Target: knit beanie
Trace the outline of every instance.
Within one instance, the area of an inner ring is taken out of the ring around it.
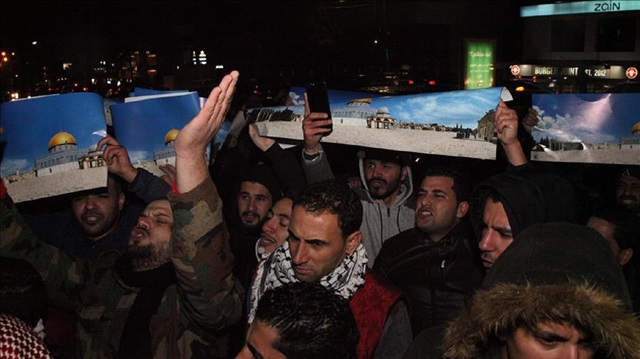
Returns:
[[[593,229],[580,225],[565,223],[534,224],[523,231],[498,259],[483,281],[482,288],[487,289],[499,283],[521,285],[550,285],[574,282],[586,282],[594,287],[605,291],[624,303],[626,307],[630,309],[630,297],[622,271],[609,248],[605,239]]]
[[[282,197],[282,189],[278,179],[271,167],[263,162],[260,162],[251,167],[244,173],[239,176],[238,187],[239,187],[241,183],[246,181],[251,182],[258,183],[266,187],[269,191],[272,197],[272,203],[274,203]]]

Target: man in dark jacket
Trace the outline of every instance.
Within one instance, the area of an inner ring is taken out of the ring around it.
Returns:
[[[611,254],[606,241],[592,229],[579,225],[564,223],[546,223],[531,226],[523,231],[488,273],[469,306],[448,328],[443,345],[443,358],[469,359],[476,358],[608,358],[615,359],[640,358],[640,325],[631,310],[629,295],[620,267]]]
[[[427,171],[418,193],[416,216],[416,228],[405,231],[385,241],[373,267],[405,292],[409,300],[413,333],[418,334],[424,329],[442,324],[456,317],[465,304],[465,300],[471,296],[482,280],[482,268],[471,225],[467,217],[469,185],[465,177],[456,171],[446,168],[432,168]]]
[[[573,187],[568,181],[560,176],[537,173],[528,165],[518,167],[509,169],[505,172],[487,179],[476,187],[472,196],[472,218],[479,241],[478,245],[481,251],[482,262],[485,268],[489,269],[507,247],[512,243],[514,238],[519,232],[536,223],[541,223],[566,221],[570,222],[575,219],[575,203]]]

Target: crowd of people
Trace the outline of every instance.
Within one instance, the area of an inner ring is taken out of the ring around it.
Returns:
[[[501,170],[479,179],[464,166],[429,165],[418,173],[413,155],[389,149],[361,148],[356,153],[357,168],[338,173],[321,141],[331,120],[325,113],[304,112],[302,145],[287,150],[246,123],[243,113],[230,111],[239,74],[233,70],[212,91],[199,114],[181,129],[175,143],[175,166],[164,166],[162,178],[132,165],[126,149],[111,135],[98,142],[109,171],[108,187],[54,199],[64,205],[14,204],[3,185],[0,189],[0,252],[2,260],[0,351],[3,357],[38,358],[566,358],[640,358],[640,166],[620,166],[611,197],[585,205],[579,188],[567,178],[530,162],[518,133],[535,121],[530,112],[524,119],[502,101],[495,111],[494,128],[506,162]],[[226,119],[234,117],[233,131],[212,163],[204,157],[207,147]],[[32,344],[16,345],[16,338]]]

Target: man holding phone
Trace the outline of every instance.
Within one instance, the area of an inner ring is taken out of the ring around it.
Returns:
[[[364,188],[353,188],[361,200],[364,212],[362,224],[360,229],[363,234],[362,240],[369,258],[368,266],[372,266],[377,255],[385,240],[405,230],[413,228],[415,224],[415,201],[409,201],[413,190],[413,186],[409,155],[392,150],[368,148],[358,152],[360,175]],[[303,167],[308,185],[335,178],[322,148],[321,138],[333,131],[327,127],[333,125],[330,113],[312,111],[310,105],[314,103],[307,92],[305,96],[305,117],[302,123],[304,136],[303,159]]]

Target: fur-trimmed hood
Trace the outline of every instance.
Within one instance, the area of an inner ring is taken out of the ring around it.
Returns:
[[[564,223],[536,224],[524,230],[498,259],[483,281],[482,286],[465,310],[447,330],[443,344],[443,358],[495,358],[504,342],[501,338],[509,337],[518,328],[534,328],[541,322],[569,323],[593,339],[596,358],[627,359],[640,358],[640,323],[631,310],[629,293],[621,270],[603,237],[589,227]]]
[[[578,283],[535,286],[527,285],[499,284],[490,289],[477,292],[471,303],[452,325],[448,327],[443,344],[443,357],[459,359],[476,358],[491,358],[500,346],[499,337],[513,331],[516,327],[526,322],[532,328],[537,323],[547,320],[572,323],[593,336],[595,346],[599,349],[597,357],[616,359],[627,359],[640,358],[640,324],[621,302],[610,294],[587,283]]]

